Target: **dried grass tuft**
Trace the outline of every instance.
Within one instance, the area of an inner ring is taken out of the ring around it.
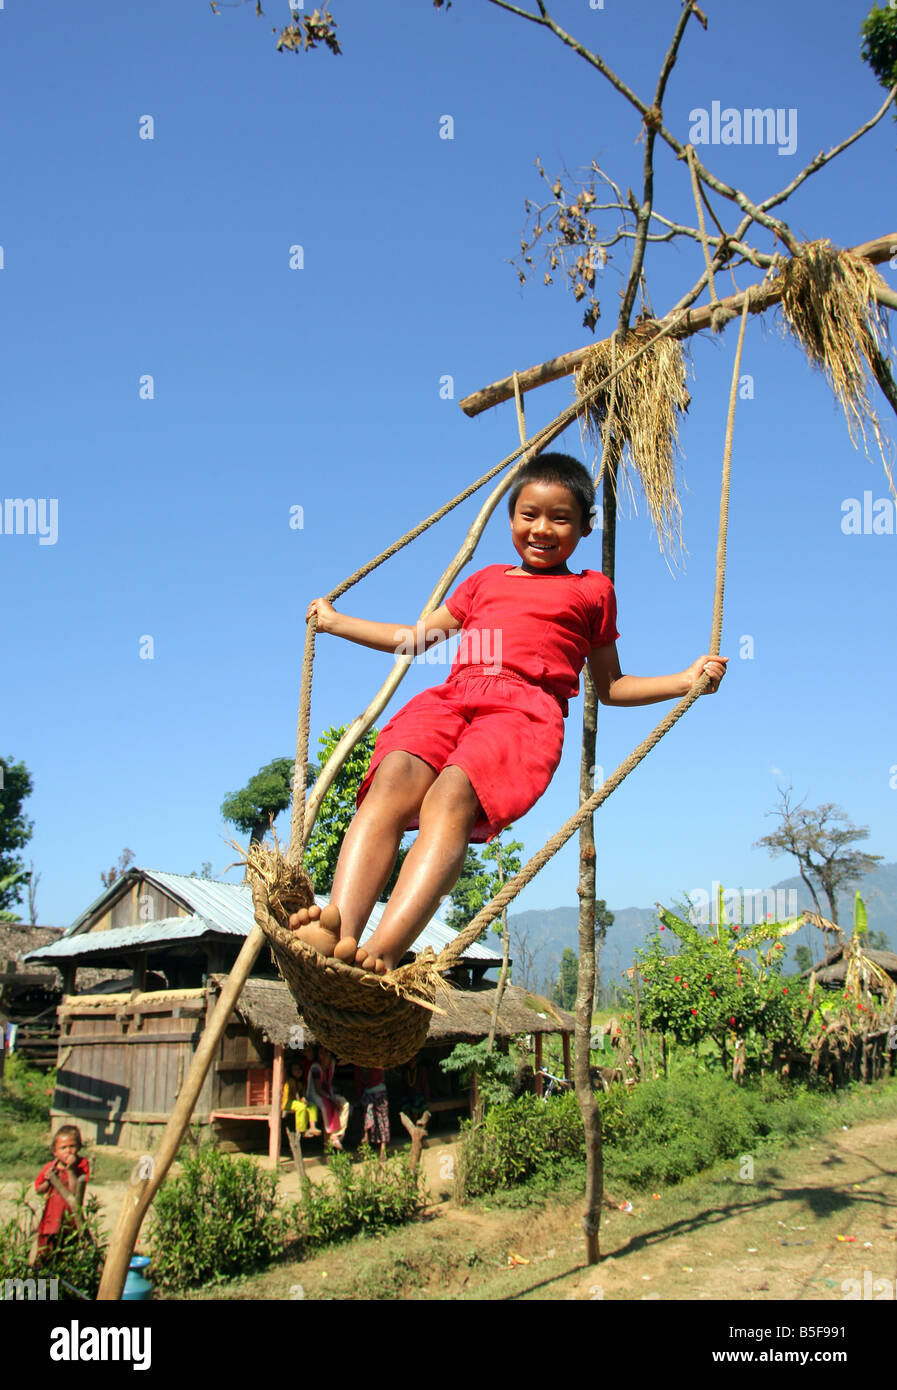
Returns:
[[[836,250],[828,240],[806,243],[799,255],[788,260],[781,271],[783,315],[788,332],[800,343],[812,366],[823,372],[843,410],[852,444],[858,448],[860,439],[870,462],[869,435],[873,436],[893,493],[894,483],[880,422],[871,402],[869,388],[875,357],[888,357],[887,320],[874,295],[874,287],[886,284],[871,264],[845,250]]]
[[[680,344],[672,338],[656,339],[640,356],[627,363],[617,377],[593,398],[587,410],[587,430],[602,454],[608,418],[610,422],[611,445],[623,461],[617,476],[635,506],[635,489],[624,451],[627,446],[629,462],[642,485],[661,549],[671,554],[682,549],[681,509],[675,473],[675,457],[679,448],[678,418],[689,406],[685,364]],[[614,368],[641,349],[650,335],[638,327],[628,333],[621,345],[613,339],[595,344],[574,378],[579,398],[606,379]]]

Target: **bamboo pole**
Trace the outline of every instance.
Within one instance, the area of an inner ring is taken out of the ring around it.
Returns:
[[[208,1070],[230,1016],[266,938],[261,928],[255,924],[246,939],[223,988],[217,1004],[199,1042],[180,1093],[147,1172],[129,1187],[122,1204],[116,1226],[110,1241],[97,1299],[101,1301],[121,1299],[131,1256],[144,1216],[178,1152]]]
[[[595,346],[590,343],[498,381],[470,394],[459,403],[462,409],[471,418],[514,396],[514,376],[519,380],[520,391],[525,392],[575,372]],[[670,329],[670,322],[678,316],[673,314],[650,325],[657,333],[667,328],[671,337],[683,339],[710,328],[713,314],[721,308],[737,313],[741,312],[746,294],[751,296],[750,313],[763,312],[781,299],[781,289],[772,282],[753,286],[742,293],[731,295],[714,304],[705,305],[680,313],[681,321]],[[875,264],[890,260],[897,250],[897,231],[851,248],[851,254]],[[890,289],[875,292],[879,304],[897,310],[897,293]]]

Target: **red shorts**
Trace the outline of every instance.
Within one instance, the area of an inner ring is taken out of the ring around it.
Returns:
[[[444,684],[422,692],[401,709],[379,733],[369,770],[357,794],[357,807],[363,802],[380,761],[390,752],[403,751],[419,757],[440,773],[446,766],[460,766],[470,781],[484,813],[471,830],[471,842],[486,842],[527,812],[544,793],[559,763],[563,747],[564,719],[559,701],[546,690],[510,672],[484,674],[483,667],[464,668]],[[419,824],[417,817],[406,828],[417,829]]]

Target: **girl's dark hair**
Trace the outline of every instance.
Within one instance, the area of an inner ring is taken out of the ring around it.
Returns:
[[[579,507],[583,530],[594,526],[595,492],[593,479],[584,465],[571,456],[565,454],[548,452],[540,455],[523,466],[518,473],[509,495],[508,507],[509,515],[513,518],[518,498],[523,488],[531,482],[558,483],[569,490]]]
[[[83,1141],[80,1130],[76,1125],[67,1124],[60,1127],[53,1136],[52,1141],[53,1150],[58,1140],[65,1138],[74,1138],[79,1151],[83,1146]]]

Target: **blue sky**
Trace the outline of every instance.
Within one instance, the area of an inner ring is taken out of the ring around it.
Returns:
[[[528,198],[542,192],[533,162],[576,173],[595,156],[622,186],[640,187],[639,120],[601,78],[549,36],[479,0],[458,0],[447,15],[418,0],[391,7],[333,0],[345,54],[278,55],[270,29],[290,18],[286,2],[212,13],[203,0],[67,7],[53,14],[10,0],[0,12],[0,101],[3,107],[2,496],[58,499],[58,540],[0,534],[0,581],[5,598],[0,750],[29,765],[40,921],[67,925],[100,891],[99,873],[128,845],[142,865],[178,872],[232,860],[218,806],[266,761],[293,753],[305,607],[516,445],[513,405],[467,420],[457,400],[481,385],[586,342],[580,312],[563,286],[519,285],[513,267]],[[811,802],[836,801],[871,832],[867,848],[896,859],[893,601],[897,535],[843,535],[844,499],[888,496],[883,468],[855,451],[827,388],[770,317],[749,323],[743,366],[755,393],[738,408],[723,651],[733,659],[722,694],[699,704],[599,814],[599,892],[613,906],[646,905],[713,882],[765,887],[793,870],[752,848],[784,782]],[[874,113],[884,95],[858,54],[865,4],[757,3],[750,10],[709,1],[709,32],[691,26],[664,105],[667,124],[686,140],[692,108],[769,106],[798,113],[793,156],[770,146],[705,146],[701,155],[713,171],[762,198]],[[734,331],[689,346],[691,410],[682,430],[686,565],[670,572],[641,505],[619,522],[617,581],[623,669],[643,674],[682,669],[709,639],[719,474]],[[890,119],[803,186],[785,213],[797,235],[849,245],[896,230],[893,194],[897,129]],[[556,16],[649,98],[679,3],[557,0]],[[345,611],[397,622],[413,621],[480,503],[476,497],[341,600]],[[312,734],[357,715],[388,672],[390,658],[324,636],[317,645]],[[576,806],[580,701],[572,703],[564,761],[547,795],[514,830],[531,854]],[[662,313],[698,278],[699,246],[656,246],[646,267],[653,308]],[[653,709],[601,711],[598,759],[609,772],[658,718]],[[518,899],[520,909],[575,902],[575,841]],[[659,145],[655,206],[689,222],[694,214],[682,167]],[[531,432],[571,401],[569,378],[526,397]],[[604,333],[612,327],[628,253],[618,246],[600,281]],[[513,559],[505,515],[494,517],[473,566]],[[405,680],[390,710],[447,669],[418,665]],[[600,568],[598,533],[577,551],[577,566]],[[574,426],[560,444],[591,464]],[[289,269],[293,245],[303,246],[304,268]],[[439,398],[444,375],[454,378],[454,400]],[[439,138],[442,116],[453,117],[454,139]],[[140,399],[140,378],[150,374],[155,396]],[[302,529],[290,529],[290,507],[302,507]]]

